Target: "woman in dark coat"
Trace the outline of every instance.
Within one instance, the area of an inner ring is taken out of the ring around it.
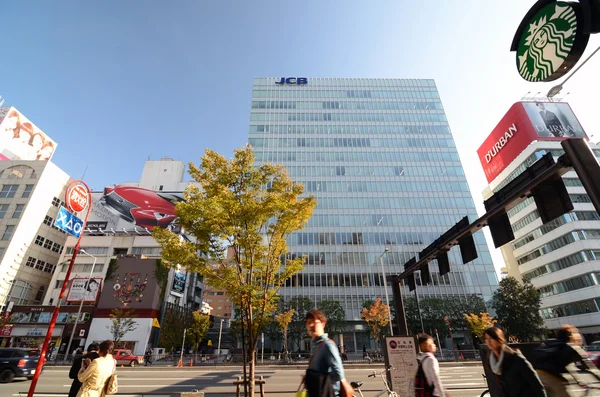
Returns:
[[[99,357],[98,349],[100,349],[96,343],[89,344],[86,355],[75,357],[71,368],[69,372],[69,378],[73,380],[68,396],[69,397],[76,397],[82,385],[78,378],[78,373],[82,366],[82,361],[87,358],[93,360]]]
[[[495,327],[487,329],[484,334],[484,341],[489,349],[488,358],[491,369],[499,383],[505,397],[546,397],[546,393],[542,384],[537,374],[531,365],[520,352],[512,349],[506,345],[505,337],[503,331]]]

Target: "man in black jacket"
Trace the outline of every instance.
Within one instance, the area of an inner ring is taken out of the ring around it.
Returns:
[[[69,372],[69,378],[73,380],[68,396],[69,397],[76,397],[82,384],[78,379],[78,373],[81,368],[83,360],[87,358],[93,360],[99,357],[98,351],[99,347],[96,343],[92,343],[88,346],[87,353],[82,356],[75,357],[71,368]]]

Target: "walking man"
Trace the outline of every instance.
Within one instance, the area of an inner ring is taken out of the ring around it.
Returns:
[[[418,342],[421,352],[418,357],[418,367],[414,382],[415,394],[416,397],[450,397],[449,393],[445,391],[440,378],[438,361],[434,355],[436,348],[433,338],[429,335],[425,334],[418,334]]]

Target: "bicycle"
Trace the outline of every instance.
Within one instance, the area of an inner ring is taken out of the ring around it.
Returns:
[[[480,396],[481,397],[486,397],[491,396],[490,391],[489,389],[485,390]],[[482,374],[483,377],[486,382],[487,385],[487,378],[485,374]]]
[[[396,392],[392,391],[386,377],[386,372],[390,371],[394,367],[390,366],[379,374],[375,371],[371,374],[367,376],[375,378],[375,377],[380,376],[381,377],[385,387],[382,391],[378,393],[375,397],[385,396],[390,397],[399,397]],[[357,382],[351,382],[351,387],[356,391],[357,391],[360,397],[365,397],[359,387],[363,385],[363,382],[359,381]]]

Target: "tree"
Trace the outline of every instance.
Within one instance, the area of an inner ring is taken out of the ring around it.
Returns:
[[[318,306],[320,310],[324,313],[327,319],[325,330],[331,338],[332,337],[342,333],[346,326],[346,314],[344,309],[339,301],[335,300],[322,300]]]
[[[106,326],[110,331],[113,337],[113,341],[118,348],[119,343],[128,332],[135,331],[137,328],[137,323],[134,319],[135,314],[134,310],[112,309],[110,316],[112,323],[110,326]]]
[[[199,346],[206,335],[211,325],[210,316],[202,313],[198,310],[192,313],[192,317],[190,326],[187,330],[187,334],[193,342],[192,347],[196,353]]]
[[[380,297],[367,308],[362,308],[361,316],[367,323],[371,335],[375,341],[383,345],[383,338],[388,328],[388,324],[390,320],[389,315],[389,306],[382,304],[382,300]]]
[[[286,312],[278,314],[275,318],[278,325],[281,330],[283,337],[283,346],[284,360],[288,361],[287,360],[288,353],[287,344],[287,335],[289,324],[291,323],[295,310],[292,308]]]
[[[541,301],[540,294],[530,282],[519,283],[514,277],[507,277],[499,282],[499,287],[495,292],[492,299],[492,306],[495,310],[499,321],[507,335],[520,341],[531,341],[534,337],[543,335],[543,320],[539,312]]]
[[[189,184],[184,196],[185,200],[176,204],[179,223],[193,241],[183,241],[179,235],[168,229],[155,228],[152,234],[162,247],[163,262],[172,269],[178,264],[190,271],[195,271],[204,276],[207,284],[225,291],[240,310],[242,340],[243,344],[244,378],[248,379],[249,393],[254,395],[255,359],[260,332],[276,310],[279,290],[289,278],[303,269],[304,258],[285,259],[285,267],[281,260],[288,251],[286,240],[291,233],[304,228],[317,202],[313,197],[301,197],[304,191],[303,185],[293,182],[283,166],[267,164],[254,167],[255,158],[251,146],[236,150],[233,159],[229,160],[214,151],[206,150],[199,167],[189,164],[190,175],[197,184]],[[227,249],[232,249],[233,256],[228,259]]]
[[[288,332],[290,337],[296,344],[298,351],[301,351],[301,340],[309,337],[309,336],[306,330],[304,319],[307,312],[314,307],[312,300],[310,298],[303,296],[294,296],[285,302],[285,309],[294,309],[293,317]]]
[[[489,328],[494,326],[497,321],[490,316],[488,312],[480,312],[480,315],[472,314],[464,314],[465,319],[472,333],[478,338],[482,338],[485,330]]]

